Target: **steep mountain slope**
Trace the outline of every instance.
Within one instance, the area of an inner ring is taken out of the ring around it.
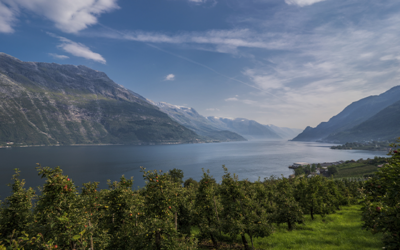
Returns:
[[[342,143],[360,141],[373,140],[377,141],[392,140],[396,138],[400,137],[400,101],[393,104],[379,112],[375,115],[362,123],[350,129],[340,132],[336,134],[332,134],[325,139],[331,141]]]
[[[174,105],[163,102],[153,103],[156,105],[164,112],[168,114],[171,118],[179,123],[195,132],[199,135],[203,136],[207,140],[230,141],[245,141],[246,139],[236,133],[226,130],[222,130],[215,126],[208,120],[203,116],[197,113],[196,109],[179,106]]]
[[[237,133],[243,136],[248,139],[281,139],[281,137],[273,131],[267,126],[261,124],[255,121],[242,118],[231,119],[227,118],[215,117],[210,116],[206,118],[214,125],[214,126],[225,130],[229,130]]]
[[[323,140],[330,135],[338,133],[352,128],[358,125],[372,117],[384,109],[400,100],[400,86],[396,86],[382,94],[377,96],[370,96],[355,102],[346,107],[344,110],[337,115],[333,117],[327,122],[322,122],[315,128],[307,127],[303,132],[293,139],[295,141],[312,141]]]
[[[22,144],[89,144],[98,143],[127,144],[172,143],[197,142],[199,138],[195,133],[174,121],[139,95],[113,82],[105,73],[93,70],[84,66],[62,65],[51,63],[24,62],[6,54],[0,52],[0,144],[9,141]]]

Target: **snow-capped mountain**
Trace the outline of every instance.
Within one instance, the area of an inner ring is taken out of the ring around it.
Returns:
[[[212,123],[203,116],[198,113],[195,109],[182,106],[173,105],[163,102],[156,103],[149,100],[151,102],[155,105],[159,107],[161,111],[162,111],[169,115],[172,119],[176,121],[180,124],[202,136],[207,140],[218,141],[243,141],[247,139],[234,132],[214,126]]]
[[[275,131],[268,126],[267,125],[263,125],[253,120],[249,120],[244,118],[234,118],[236,119],[217,117],[210,116],[206,118],[216,127],[222,129],[226,129],[237,133],[243,136],[248,139],[282,139],[282,137],[278,135]]]

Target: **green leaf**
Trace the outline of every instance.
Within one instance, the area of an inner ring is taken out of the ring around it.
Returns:
[[[75,240],[75,241],[81,238],[81,235],[75,235],[74,237],[73,235],[73,240]]]

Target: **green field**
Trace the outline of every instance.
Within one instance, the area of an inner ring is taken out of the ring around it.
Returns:
[[[319,250],[323,249],[336,250],[353,250],[358,249],[362,250],[375,249],[382,249],[383,245],[380,234],[373,235],[371,232],[362,230],[360,204],[347,207],[343,207],[334,214],[329,215],[324,218],[317,216],[313,222],[309,215],[305,216],[305,225],[298,225],[296,229],[292,231],[288,231],[286,225],[280,225],[270,237],[255,239],[254,243],[255,249],[272,249],[277,250],[290,249]],[[200,249],[213,249],[211,242],[202,242]],[[232,245],[232,249],[244,249],[238,237],[237,244]],[[229,249],[230,244],[225,244],[219,249]],[[194,234],[198,233],[197,229],[192,231]],[[251,247],[250,238],[248,238],[249,244]]]
[[[373,174],[379,169],[376,165],[372,165],[367,163],[361,163],[355,162],[357,163],[346,163],[339,166],[338,167],[338,172],[339,173],[334,176],[335,178],[352,177],[360,177]]]

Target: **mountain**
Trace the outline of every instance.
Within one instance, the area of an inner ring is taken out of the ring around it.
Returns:
[[[302,129],[293,128],[281,127],[276,126],[271,124],[267,125],[264,126],[267,126],[273,131],[277,134],[284,139],[291,139],[295,137],[301,133],[302,131]]]
[[[360,141],[390,141],[396,138],[400,137],[400,100],[382,110],[372,117],[360,124],[350,129],[345,130],[336,134],[332,134],[325,139],[328,141],[335,141],[340,143]]]
[[[400,86],[396,86],[382,94],[375,96],[370,96],[355,102],[346,107],[344,110],[337,115],[333,117],[327,122],[322,122],[315,128],[307,127],[303,132],[293,139],[295,141],[311,141],[324,140],[331,135],[333,135],[343,131],[347,131],[361,124],[374,116],[386,108],[392,105],[400,100]]]
[[[52,63],[25,62],[0,52],[0,144],[11,141],[17,144],[43,145],[98,144],[139,144],[182,143],[199,142],[200,138],[192,131],[174,121],[164,113],[141,96],[113,82],[105,73],[94,70],[84,66],[64,65]]]
[[[239,118],[233,119],[217,117],[210,116],[206,118],[216,127],[222,130],[229,130],[239,134],[248,139],[283,139],[279,135],[270,128],[257,122],[253,120],[249,120],[244,118]]]
[[[232,132],[228,130],[222,130],[215,126],[208,120],[203,116],[198,113],[195,109],[186,107],[173,105],[163,102],[153,103],[160,108],[160,110],[168,114],[171,118],[187,128],[195,132],[199,135],[204,137],[205,140],[218,141],[245,141],[246,139],[236,133]]]

